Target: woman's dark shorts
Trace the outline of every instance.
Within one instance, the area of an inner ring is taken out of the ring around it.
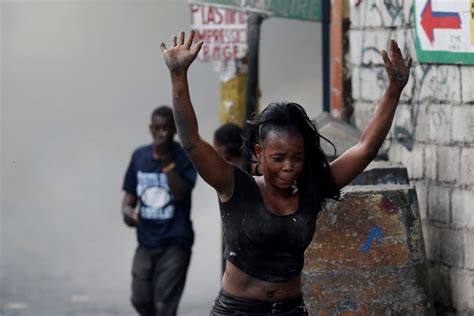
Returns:
[[[293,316],[307,316],[309,315],[306,309],[302,296],[287,300],[282,301],[268,302],[238,299],[233,297],[221,289],[213,304],[212,310],[210,314],[212,316],[234,315],[237,316],[262,316],[266,315]]]

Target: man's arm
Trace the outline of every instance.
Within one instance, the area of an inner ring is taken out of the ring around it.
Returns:
[[[138,213],[136,209],[137,203],[138,200],[136,196],[128,192],[125,192],[122,201],[122,211],[123,219],[126,225],[130,227],[135,227],[138,223]]]
[[[177,171],[175,162],[172,161],[171,158],[166,158],[162,156],[163,166],[162,172],[165,173],[168,179],[168,184],[171,192],[174,196],[177,202],[181,202],[188,197],[191,191],[192,186],[188,184],[185,180]]]

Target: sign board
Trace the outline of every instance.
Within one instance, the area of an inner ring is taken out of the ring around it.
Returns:
[[[321,0],[196,0],[195,3],[199,2],[220,5],[230,7],[264,12],[272,16],[293,19],[316,21],[321,21]]]
[[[245,57],[248,51],[247,40],[247,15],[243,11],[206,5],[190,4],[191,12],[191,27],[195,32],[195,42],[204,41],[204,44],[198,56],[199,60],[206,61],[213,60],[224,61],[238,59]]]
[[[437,63],[474,64],[474,0],[415,0],[415,8],[414,13],[415,17],[416,39],[416,49],[419,62]]]

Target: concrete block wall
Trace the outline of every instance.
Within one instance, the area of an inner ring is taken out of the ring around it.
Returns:
[[[404,54],[409,54],[414,60],[410,80],[403,93],[391,131],[384,147],[390,160],[403,163],[407,168],[411,183],[416,186],[418,197],[427,257],[429,261],[430,282],[438,313],[443,314],[471,315],[474,311],[474,88],[474,65],[424,64],[417,62],[414,45],[415,33],[412,18],[413,0],[363,0],[350,2],[350,27],[348,37],[351,45],[347,60],[352,77],[352,92],[354,112],[352,122],[359,130],[365,127],[387,84],[387,80],[381,55],[381,49],[387,49],[390,38],[397,40]]]
[[[303,272],[303,290],[310,315],[433,315],[433,305],[427,282],[427,272],[416,192],[412,186],[404,184],[392,184],[391,181],[400,182],[400,177],[394,167],[387,167],[393,172],[388,171],[389,179],[382,179],[386,176],[379,174],[374,177],[388,184],[370,185],[370,181],[362,185],[352,185],[345,188],[339,202],[328,202],[318,216],[317,224],[319,228],[305,254],[305,268]],[[374,173],[374,168],[364,173]]]

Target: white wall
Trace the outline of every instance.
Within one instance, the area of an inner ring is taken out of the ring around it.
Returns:
[[[262,94],[260,101],[261,109],[274,100],[297,102],[303,106],[311,117],[314,117],[322,111],[322,85],[321,24],[313,22],[275,18],[271,18],[263,22],[261,30],[260,63],[260,86]]]
[[[149,114],[156,105],[171,102],[169,77],[159,50],[160,40],[167,41],[173,32],[189,29],[190,15],[185,1],[7,1],[0,1],[1,17],[1,101],[1,198],[3,256],[0,260],[4,270],[0,275],[1,293],[5,302],[23,301],[33,310],[64,310],[73,296],[84,295],[90,299],[89,306],[131,314],[128,302],[131,258],[136,243],[134,232],[123,225],[120,216],[121,183],[132,149],[151,140],[147,131]],[[262,104],[267,104],[273,95],[276,99],[296,100],[316,114],[321,109],[319,25],[314,23],[274,19],[265,21],[262,31],[261,74]],[[201,308],[207,311],[219,287],[220,265],[219,257],[220,227],[216,198],[211,189],[200,180],[194,192],[192,216],[195,224],[196,239],[190,273],[181,308],[182,313]],[[209,64],[195,63],[190,72],[191,92],[203,135],[208,141],[218,124],[219,84],[217,75]]]

